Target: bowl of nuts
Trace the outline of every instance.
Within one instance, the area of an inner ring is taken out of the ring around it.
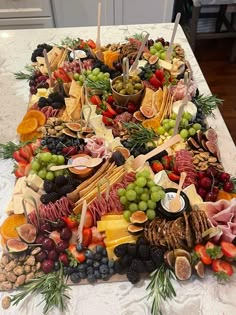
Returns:
[[[119,76],[112,80],[111,86],[113,95],[114,98],[119,105],[124,106],[129,102],[137,103],[142,97],[143,92],[144,90],[144,86],[139,76],[135,75],[136,76],[129,76],[125,81],[123,77],[124,76]]]

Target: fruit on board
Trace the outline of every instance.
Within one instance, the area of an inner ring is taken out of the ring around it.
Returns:
[[[231,243],[226,241],[222,241],[220,245],[221,245],[221,249],[223,253],[226,257],[233,258],[235,258],[236,256],[236,247],[235,245]]]
[[[198,276],[203,279],[205,275],[205,267],[203,263],[201,262],[203,261],[198,261],[194,266],[194,268]]]
[[[137,211],[133,213],[132,214],[130,217],[130,222],[137,225],[141,225],[145,223],[148,219],[147,215],[142,211]]]
[[[153,117],[155,113],[153,108],[150,106],[141,106],[140,109],[141,113],[147,118],[151,118]]]
[[[17,129],[17,133],[23,135],[31,133],[35,131],[37,131],[36,130],[38,126],[38,121],[34,118],[29,118],[24,120],[18,125]]]
[[[34,243],[35,239],[36,239],[37,233],[36,227],[33,224],[27,223],[24,224],[16,228],[18,235],[22,241],[26,242],[27,243]]]
[[[206,250],[206,247],[204,245],[200,244],[199,244],[195,246],[194,250],[199,258],[200,258],[203,263],[203,264],[208,265],[210,265],[212,263],[212,259],[208,254]]]
[[[191,265],[188,259],[184,256],[177,256],[175,262],[175,273],[176,277],[180,280],[187,280],[191,277],[192,271]]]
[[[26,114],[23,119],[23,121],[31,118],[35,118],[37,121],[39,126],[41,126],[45,124],[46,122],[46,117],[43,112],[39,111],[40,110],[36,110],[30,109],[32,110],[29,110]]]
[[[11,253],[21,253],[27,250],[28,249],[28,245],[24,242],[20,240],[16,239],[9,239],[8,241],[7,239],[6,246],[7,250]]]
[[[14,238],[18,238],[18,234],[16,230],[16,228],[26,223],[27,220],[26,219],[24,215],[18,214],[12,214],[5,219],[1,226],[0,231],[1,236],[6,240]]]
[[[213,260],[212,265],[212,269],[215,273],[216,276],[219,281],[225,281],[229,279],[233,274],[233,269],[230,263],[227,262],[220,259],[215,259],[217,260]]]

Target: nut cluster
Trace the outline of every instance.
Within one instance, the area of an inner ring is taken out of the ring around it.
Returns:
[[[48,122],[37,130],[43,133],[43,136],[52,136],[57,137],[62,135],[65,128],[64,122],[59,119],[55,117],[51,117],[46,121]]]
[[[220,171],[224,170],[223,169],[222,165],[218,162],[217,158],[213,156],[208,152],[206,152],[202,149],[198,149],[200,150],[194,150],[192,151],[194,155],[193,158],[193,164],[194,164],[197,171],[206,171],[210,165],[211,166],[212,166]]]

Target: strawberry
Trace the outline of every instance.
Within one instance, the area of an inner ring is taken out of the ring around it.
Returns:
[[[113,116],[117,115],[117,113],[116,112],[108,102],[105,102],[106,107],[107,109],[106,110],[110,112]]]
[[[104,238],[103,236],[98,230],[96,226],[94,226],[91,228],[92,234],[92,238],[91,243],[98,243],[102,242],[103,238]]]
[[[78,219],[76,218],[77,217],[72,215],[67,217],[62,217],[62,219],[70,229],[71,229],[78,226],[79,222],[78,224]]]
[[[71,82],[71,78],[70,77],[67,73],[63,68],[59,67],[55,72],[54,70],[54,75],[55,79],[61,81],[65,83],[67,83]]]
[[[164,155],[161,159],[161,162],[165,170],[170,170],[171,168],[172,157],[167,155],[165,157]]]
[[[215,273],[216,276],[219,281],[225,281],[229,279],[229,277],[231,277],[233,273],[233,269],[230,263],[227,262],[219,259],[215,259],[217,260],[213,260],[212,265],[212,269]]]
[[[92,227],[94,222],[93,221],[93,217],[90,211],[88,210],[87,210],[85,215],[84,228],[88,228]]]
[[[236,258],[236,246],[229,242],[223,241],[221,243],[221,247],[223,254],[227,257],[232,258]]]
[[[105,245],[104,242],[100,241],[101,242],[97,242],[95,243],[91,242],[88,247],[89,250],[90,248],[90,250],[94,251],[98,245],[100,245],[104,247],[105,249]]]
[[[114,124],[112,119],[108,117],[104,116],[102,118],[103,123],[107,126],[112,126]]]
[[[61,261],[61,262],[64,266],[68,266],[69,265],[69,261],[68,257],[66,253],[60,253],[59,257],[59,261]]]
[[[109,111],[107,109],[106,111],[102,111],[102,113],[101,114],[106,117],[111,118],[113,118],[114,115]]]
[[[30,157],[32,156],[30,148],[29,150],[28,147],[24,146],[26,147],[21,147],[19,150],[19,152],[20,156],[26,160],[26,161],[30,161]]]
[[[111,105],[112,105],[114,101],[114,97],[111,95],[109,95],[106,100],[106,102],[107,102]]]
[[[164,168],[161,162],[157,161],[153,161],[151,165],[151,167],[154,173],[157,173],[163,170]]]
[[[29,162],[25,167],[24,175],[27,176],[28,176],[31,170],[31,165]]]
[[[160,81],[159,81],[155,75],[154,75],[149,79],[149,83],[153,85],[156,89],[160,89],[158,88],[162,86],[162,85]]]
[[[79,252],[76,250],[76,246],[75,244],[71,244],[71,246],[70,244],[67,250],[67,253],[74,258],[77,262],[82,263],[86,260],[86,258],[83,252]]]
[[[82,243],[84,247],[87,247],[90,243],[92,239],[92,232],[91,228],[83,228],[83,241]]]
[[[94,105],[98,105],[102,103],[102,102],[101,98],[97,95],[92,95],[90,99],[90,102]]]
[[[127,111],[130,113],[134,113],[137,109],[136,105],[134,103],[130,102],[127,104]]]
[[[14,152],[12,156],[13,156],[14,159],[18,162],[25,163],[26,164],[29,162],[27,160],[20,155],[20,151],[18,150]]]
[[[196,245],[194,249],[196,254],[197,254],[197,256],[201,259],[202,263],[206,265],[210,265],[212,263],[212,259],[208,254],[204,245],[200,244],[199,244],[197,245]]]
[[[18,178],[25,176],[24,171],[20,169],[16,169],[14,172],[15,176]]]
[[[96,47],[96,46],[95,42],[91,39],[90,38],[87,42],[88,46],[92,49],[95,49]]]
[[[155,71],[155,75],[159,81],[163,84],[165,80],[164,73],[165,72],[161,69],[162,70],[158,69]]]
[[[180,178],[180,176],[172,172],[170,172],[169,171],[168,176],[171,181],[178,182]]]
[[[33,143],[27,144],[31,147],[31,151],[33,152],[33,155],[37,149],[41,146],[41,140],[39,139],[37,139],[36,142],[31,142]]]
[[[222,250],[221,252],[221,248],[220,246],[216,246],[216,245],[209,241],[208,241],[206,245],[205,246],[207,254],[213,259],[221,258],[223,255]]]

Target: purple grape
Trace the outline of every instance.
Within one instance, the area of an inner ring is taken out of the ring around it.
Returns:
[[[57,261],[59,256],[57,251],[54,249],[48,252],[48,259],[55,261]]]
[[[66,227],[62,229],[60,234],[60,238],[63,240],[68,240],[70,239],[72,235],[72,231],[67,227]]]
[[[44,273],[47,274],[53,271],[54,267],[54,261],[49,259],[47,259],[42,262],[42,266],[41,266]]]
[[[42,248],[49,251],[53,249],[54,249],[55,245],[55,242],[50,238],[45,238],[42,243]]]
[[[35,258],[37,262],[41,262],[45,260],[47,257],[47,255],[45,251],[42,251],[36,255]]]

